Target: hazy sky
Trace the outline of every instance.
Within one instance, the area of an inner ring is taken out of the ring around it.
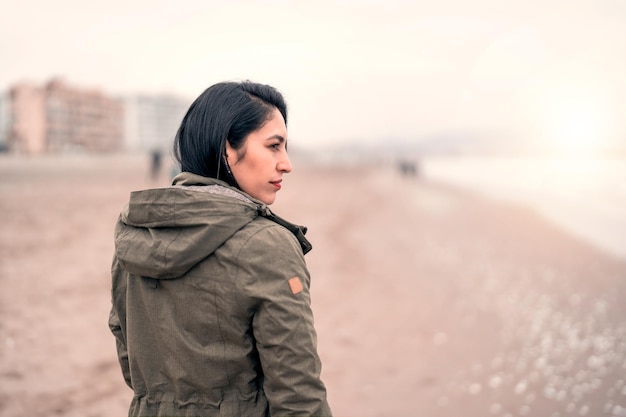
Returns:
[[[591,148],[626,139],[626,0],[491,0],[385,1],[328,0],[306,1],[109,0],[105,2],[23,0],[15,2],[0,0],[0,90],[24,80],[42,83],[54,76],[62,76],[71,85],[100,88],[112,94],[143,93],[175,93],[193,99],[213,82],[229,79],[250,79],[274,85],[284,93],[290,106],[290,139],[307,147],[342,140],[418,139],[443,132],[491,132],[507,140],[514,137],[546,140],[563,147]]]

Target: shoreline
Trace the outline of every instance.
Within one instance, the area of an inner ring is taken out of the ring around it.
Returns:
[[[483,197],[496,201],[506,201],[532,208],[545,218],[569,234],[586,241],[609,254],[626,261],[626,217],[620,207],[626,204],[626,158],[615,156],[581,158],[523,157],[436,156],[423,158],[422,164],[425,177],[479,193]]]

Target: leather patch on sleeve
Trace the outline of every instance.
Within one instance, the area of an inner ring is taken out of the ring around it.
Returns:
[[[300,293],[303,289],[302,283],[300,279],[296,276],[288,280],[289,285],[291,290],[294,295]]]

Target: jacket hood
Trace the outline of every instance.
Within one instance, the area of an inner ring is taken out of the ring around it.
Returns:
[[[188,173],[182,173],[173,179],[173,187],[132,192],[129,202],[120,215],[115,232],[115,253],[122,267],[132,274],[159,279],[170,279],[180,277],[202,260],[211,254],[234,234],[263,213],[272,214],[265,204],[252,198],[221,181]]]

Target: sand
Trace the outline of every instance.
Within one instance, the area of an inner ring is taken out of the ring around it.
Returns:
[[[312,296],[324,378],[333,410],[336,416],[501,416],[626,416],[626,304],[622,302],[626,288],[626,263],[566,234],[527,208],[492,201],[424,178],[405,178],[385,164],[340,166],[296,162],[296,170],[286,178],[274,210],[287,219],[307,226],[314,249],[306,258],[312,275]],[[115,354],[114,340],[107,327],[113,224],[130,190],[168,185],[167,171],[157,180],[150,180],[146,157],[110,155],[32,158],[0,157],[0,207],[4,223],[0,229],[0,416],[42,416],[97,417],[126,415],[132,394],[123,381]]]

